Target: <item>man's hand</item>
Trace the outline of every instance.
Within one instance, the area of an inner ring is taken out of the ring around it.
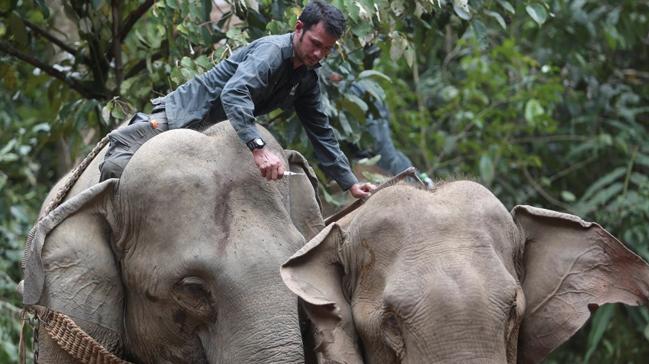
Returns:
[[[373,192],[376,188],[377,187],[373,184],[369,183],[357,183],[353,185],[352,185],[350,189],[349,190],[352,196],[356,198],[361,198],[369,196],[371,192]]]
[[[266,148],[259,149],[255,149],[252,151],[254,160],[261,173],[261,175],[270,181],[279,179],[283,176],[285,169],[283,161],[275,154],[271,151]]]

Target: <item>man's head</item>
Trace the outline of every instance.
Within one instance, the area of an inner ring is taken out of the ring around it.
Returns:
[[[322,21],[325,29],[328,34],[338,39],[341,37],[345,29],[346,23],[343,14],[335,7],[321,0],[313,0],[305,7],[298,19],[303,25],[304,30],[307,31]]]
[[[297,62],[293,62],[298,65],[304,64],[310,67],[314,66],[327,56],[334,44],[343,34],[345,27],[345,19],[341,12],[335,7],[320,0],[313,0],[305,7],[296,24],[295,29],[295,36],[293,41],[294,53]]]

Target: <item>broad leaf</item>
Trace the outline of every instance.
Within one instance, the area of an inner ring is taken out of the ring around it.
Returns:
[[[531,4],[526,6],[526,11],[529,15],[536,23],[540,25],[544,24],[547,19],[547,12],[544,6],[540,4],[536,3]]]

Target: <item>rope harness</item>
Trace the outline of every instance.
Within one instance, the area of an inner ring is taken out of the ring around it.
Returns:
[[[21,364],[26,363],[24,332],[24,326],[27,321],[33,329],[33,345],[34,363],[38,362],[38,344],[39,328],[43,327],[51,338],[66,352],[81,363],[88,364],[128,364],[129,362],[122,360],[105,348],[82,329],[69,317],[64,314],[39,305],[30,305],[23,308],[21,315],[23,323],[20,335],[19,350],[19,359]],[[37,222],[30,231],[26,239],[25,252],[31,249],[32,243],[38,223],[53,210],[61,204],[79,178],[98,154],[108,144],[109,138],[105,135],[92,150],[70,174],[66,181],[46,208]],[[21,265],[24,271],[26,254],[24,254]]]

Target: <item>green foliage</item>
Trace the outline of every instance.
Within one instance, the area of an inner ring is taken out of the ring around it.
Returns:
[[[38,108],[32,108],[27,105],[39,105],[41,101],[31,99],[20,93],[12,95],[1,93],[0,98],[0,246],[0,362],[7,363],[17,362],[20,327],[19,314],[21,309],[16,287],[22,276],[19,265],[23,252],[23,241],[35,219],[41,202],[47,190],[45,185],[39,183],[49,173],[41,168],[41,163],[35,156],[46,144],[51,130],[50,125],[42,119]],[[56,164],[52,158],[51,163]]]
[[[437,178],[470,176],[490,187],[510,207],[521,202],[569,212],[600,223],[645,258],[649,259],[649,156],[647,124],[649,120],[649,46],[649,3],[635,0],[527,0],[523,2],[502,0],[333,0],[348,18],[349,29],[323,68],[340,73],[342,82],[323,81],[326,109],[340,139],[361,149],[371,145],[364,129],[365,116],[376,113],[376,102],[387,102],[395,142],[421,170]],[[291,31],[305,1],[271,0],[230,0],[225,4],[209,0],[122,1],[115,12],[110,1],[64,0],[61,6],[40,0],[0,1],[0,269],[0,362],[16,362],[19,300],[13,289],[21,276],[19,262],[24,238],[49,187],[93,147],[97,140],[137,110],[150,111],[149,99],[163,95],[227,57],[239,46],[262,36]],[[649,354],[649,311],[605,305],[576,337],[555,353],[547,362],[642,362]],[[310,147],[297,118],[279,110],[262,119],[284,145],[304,151],[311,160]],[[334,204],[343,200],[325,190],[325,197]],[[352,85],[362,85],[363,94],[351,92]]]

